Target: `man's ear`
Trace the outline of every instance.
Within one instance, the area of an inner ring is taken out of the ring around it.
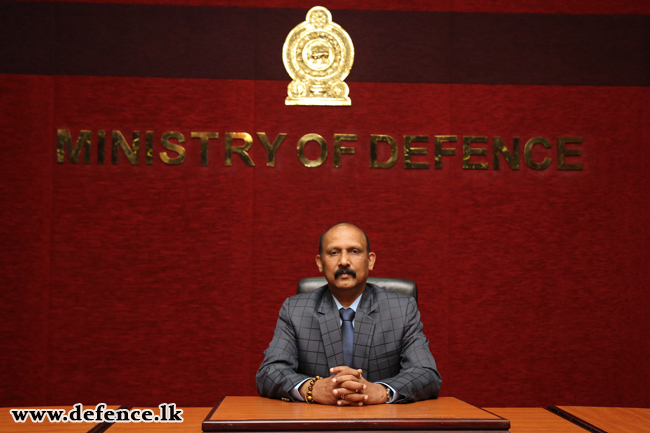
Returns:
[[[321,256],[319,255],[317,255],[316,258],[316,263],[318,268],[321,273],[323,272],[323,268]]]
[[[368,269],[372,271],[376,260],[376,255],[374,252],[370,252],[369,255],[369,264]]]

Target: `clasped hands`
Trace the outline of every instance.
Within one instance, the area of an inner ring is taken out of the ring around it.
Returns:
[[[362,369],[355,369],[345,366],[338,366],[330,369],[332,376],[316,381],[313,386],[312,395],[315,402],[328,405],[351,406],[361,406],[371,404],[378,404],[385,403],[388,397],[386,389],[383,385],[367,381],[362,375]],[[300,387],[300,393],[304,397],[310,382],[306,382]]]

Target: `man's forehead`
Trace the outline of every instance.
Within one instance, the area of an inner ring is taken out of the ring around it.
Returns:
[[[325,235],[323,239],[324,247],[337,246],[340,244],[351,244],[363,247],[365,246],[365,237],[362,231],[358,227],[347,224],[340,224],[331,228]]]

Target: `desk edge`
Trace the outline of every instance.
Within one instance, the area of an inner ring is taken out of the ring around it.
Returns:
[[[607,433],[606,431],[601,429],[578,417],[558,407],[553,405],[548,407],[547,410],[554,414],[559,416],[564,419],[565,419],[582,428],[593,433]]]
[[[371,431],[384,430],[388,431],[407,430],[427,430],[434,429],[439,430],[452,427],[464,429],[509,430],[511,421],[503,419],[423,418],[401,419],[393,420],[381,419],[365,419],[361,421],[354,419],[316,419],[308,421],[302,420],[257,420],[253,421],[247,420],[225,420],[213,421],[207,420],[202,423],[202,431],[231,432],[258,431],[274,432],[301,431]]]
[[[231,432],[264,431],[270,432],[289,431],[298,432],[302,430],[313,431],[343,431],[404,430],[414,431],[436,427],[437,431],[449,426],[456,426],[461,422],[463,428],[478,429],[487,429],[493,431],[508,431],[512,425],[509,420],[465,402],[462,402],[499,418],[497,419],[469,418],[433,418],[365,419],[361,421],[356,419],[316,419],[308,421],[287,419],[281,420],[211,420],[212,416],[227,397],[223,397],[220,402],[216,404],[208,414],[202,423],[202,431]]]

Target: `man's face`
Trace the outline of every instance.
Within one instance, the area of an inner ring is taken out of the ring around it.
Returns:
[[[358,289],[362,290],[368,277],[369,271],[373,269],[375,261],[375,254],[367,251],[366,239],[362,231],[353,225],[341,224],[334,227],[327,232],[323,238],[322,247],[322,253],[315,258],[319,269],[325,276],[330,287],[342,290]]]

